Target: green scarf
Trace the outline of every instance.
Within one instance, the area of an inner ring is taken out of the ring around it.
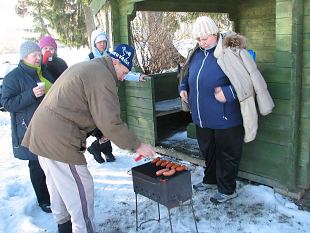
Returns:
[[[24,62],[26,65],[37,70],[37,73],[39,77],[40,81],[45,83],[45,95],[48,92],[52,85],[52,83],[50,81],[43,77],[42,72],[41,66],[35,66],[28,63]]]

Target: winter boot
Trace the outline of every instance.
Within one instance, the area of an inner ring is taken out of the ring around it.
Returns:
[[[102,158],[101,153],[101,144],[100,144],[98,139],[94,141],[87,149],[88,152],[93,155],[95,160],[99,163],[101,164],[102,163],[106,161]]]
[[[115,161],[115,158],[113,154],[111,153],[107,154],[105,154],[106,160],[107,162],[111,162]]]
[[[72,225],[71,220],[68,221],[62,224],[58,224],[58,232],[61,233],[72,233]]]
[[[107,162],[111,162],[115,161],[115,158],[113,154],[112,153],[112,148],[111,141],[109,140],[105,142],[101,144],[100,143],[100,148],[101,152],[105,155],[106,159]]]

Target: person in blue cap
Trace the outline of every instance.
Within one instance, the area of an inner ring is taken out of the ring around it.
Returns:
[[[87,149],[88,152],[94,156],[94,158],[98,163],[111,162],[115,161],[115,158],[112,152],[112,148],[111,141],[103,135],[101,131],[96,129],[90,134],[96,138],[96,140],[92,142],[92,143]],[[92,32],[91,37],[91,51],[88,55],[88,59],[91,60],[95,58],[98,58],[106,56],[109,54],[108,47],[109,49],[109,44],[107,36],[102,30],[98,29]],[[145,74],[132,72],[131,71],[123,78],[128,81],[144,81],[146,76]],[[105,159],[103,158],[101,153],[105,154]]]
[[[38,156],[41,165],[46,175],[46,179],[51,199],[51,208],[60,233],[75,232],[86,232],[91,233],[95,232],[94,221],[94,186],[93,179],[87,167],[85,156],[87,134],[97,128],[108,138],[121,148],[137,152],[141,156],[148,157],[154,155],[155,151],[151,145],[143,144],[121,119],[120,105],[117,93],[117,86],[120,81],[124,81],[125,77],[132,67],[132,62],[134,55],[134,50],[130,45],[120,44],[107,56],[76,64],[68,68],[57,80],[36,111],[27,130],[22,144]]]

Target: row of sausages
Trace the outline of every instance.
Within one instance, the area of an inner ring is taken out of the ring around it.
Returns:
[[[158,176],[162,175],[167,176],[171,176],[177,172],[181,172],[182,171],[187,170],[187,168],[185,165],[181,165],[173,162],[171,161],[166,160],[162,160],[158,157],[151,161],[151,163],[157,166],[165,167],[162,169],[157,171],[156,174]]]

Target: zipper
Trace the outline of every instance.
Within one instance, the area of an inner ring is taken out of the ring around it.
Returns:
[[[196,87],[197,97],[196,102],[197,106],[197,110],[199,121],[200,127],[203,128],[202,124],[201,115],[200,117],[199,102],[199,90],[198,86],[200,74],[205,62],[205,61],[207,58],[209,54],[210,53],[205,51],[207,50],[204,50],[205,57],[202,62],[201,66],[198,72],[196,82]]]
[[[27,130],[28,127],[24,119],[22,121],[22,126],[24,126]]]
[[[226,116],[226,107],[225,109],[226,103],[223,103],[223,114],[222,118],[225,120],[229,120],[228,119]]]

